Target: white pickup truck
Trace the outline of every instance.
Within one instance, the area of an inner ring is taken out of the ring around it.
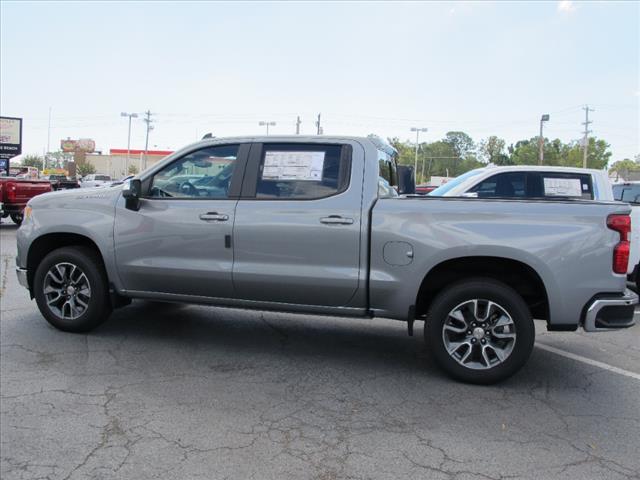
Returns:
[[[519,165],[498,167],[492,166],[472,170],[448,182],[429,193],[430,196],[489,198],[502,198],[525,199],[560,198],[608,201],[614,200],[610,181],[606,172],[601,170],[565,167],[541,166],[528,166]]]

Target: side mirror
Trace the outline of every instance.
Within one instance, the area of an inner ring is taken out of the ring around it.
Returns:
[[[415,194],[415,183],[414,168],[410,166],[402,165],[397,166],[398,174],[398,193],[404,195],[411,194]]]
[[[125,207],[128,209],[136,211],[140,209],[140,201],[142,190],[141,180],[133,178],[127,181],[123,185],[122,194],[126,201]]]

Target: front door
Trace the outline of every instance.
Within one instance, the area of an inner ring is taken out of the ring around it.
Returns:
[[[232,279],[233,251],[231,247],[231,238],[237,201],[234,189],[239,192],[248,145],[216,145],[192,151],[170,162],[143,181],[143,197],[138,211],[125,209],[123,198],[118,201],[115,224],[115,252],[119,275],[126,290],[132,291],[208,297],[231,298],[234,294]]]
[[[293,143],[258,143],[252,146],[241,197],[237,207],[233,241],[235,258],[233,274],[237,297],[249,300],[332,307],[347,306],[359,288],[361,215],[363,167],[359,151],[357,163],[353,161],[353,145]]]

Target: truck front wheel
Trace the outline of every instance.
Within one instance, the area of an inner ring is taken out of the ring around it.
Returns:
[[[476,278],[452,284],[439,293],[430,306],[425,325],[425,339],[437,363],[452,377],[465,382],[480,384],[489,384],[504,380],[520,369],[527,361],[531,353],[535,338],[535,327],[528,306],[517,292],[505,284],[489,278]]]
[[[34,276],[33,291],[39,310],[48,322],[58,329],[70,332],[85,332],[94,328],[107,319],[111,312],[111,306],[109,300],[107,278],[98,255],[92,250],[82,246],[64,247],[53,251],[44,258],[37,268]]]

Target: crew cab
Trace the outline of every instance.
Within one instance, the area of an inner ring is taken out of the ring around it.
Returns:
[[[0,177],[0,215],[5,219],[8,215],[18,226],[22,222],[23,216],[23,211],[28,201],[37,195],[53,191],[48,181],[18,178],[12,177]]]
[[[405,166],[399,178],[394,149],[375,137],[266,137],[205,139],[180,150],[124,184],[105,189],[56,192],[32,199],[17,235],[17,272],[20,283],[28,289],[45,319],[58,329],[74,332],[89,331],[107,319],[112,309],[135,299],[206,304],[242,308],[369,318],[384,317],[406,322],[411,335],[415,319],[424,321],[424,337],[438,364],[454,378],[475,383],[492,383],[510,376],[525,364],[535,342],[534,318],[544,320],[549,330],[604,330],[631,327],[638,296],[626,288],[630,206],[616,201],[445,198],[411,195],[415,186]]]

